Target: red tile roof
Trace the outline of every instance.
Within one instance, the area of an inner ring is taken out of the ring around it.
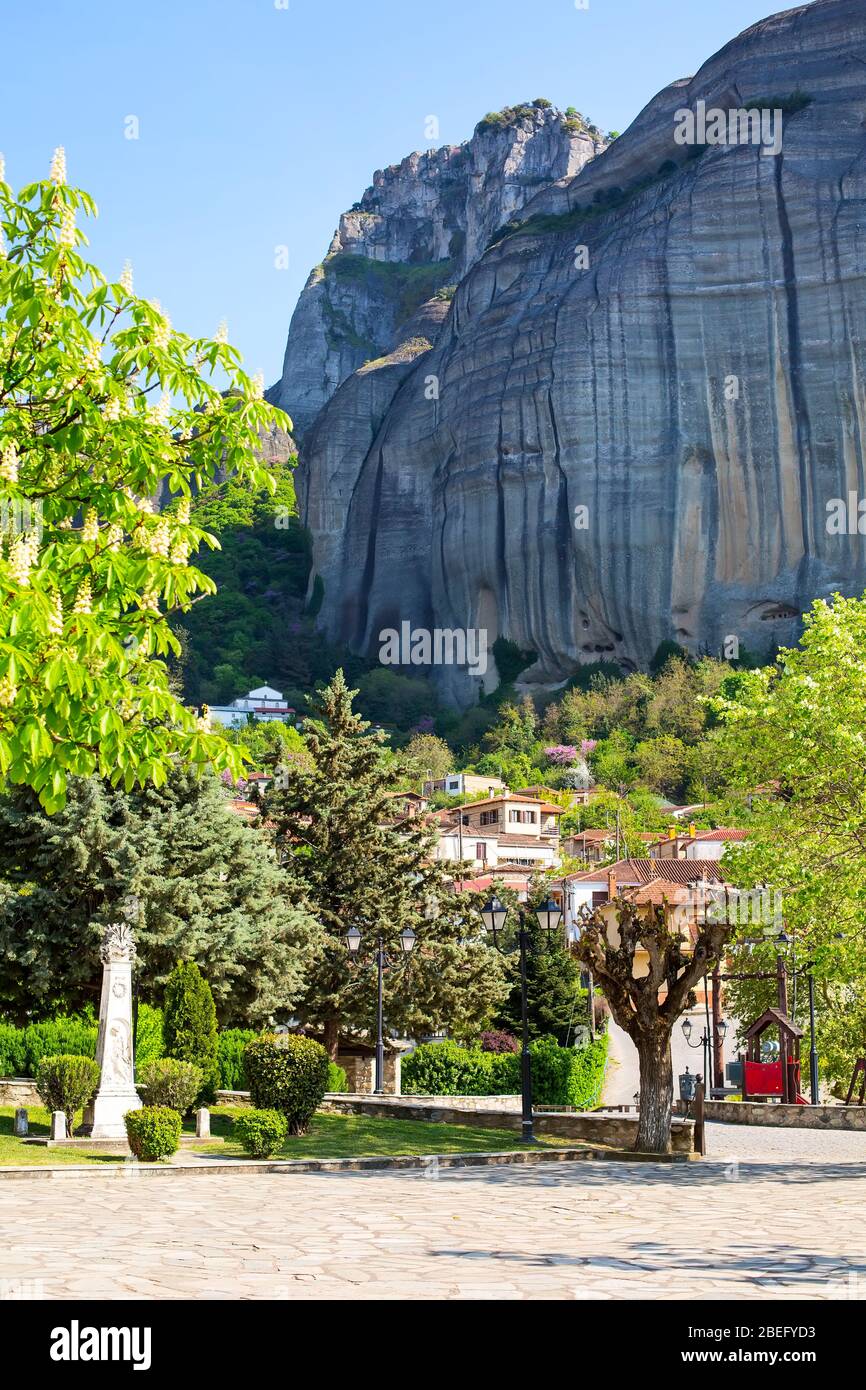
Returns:
[[[718,860],[636,859],[625,859],[613,864],[578,873],[567,875],[568,882],[598,882],[606,886],[608,874],[613,874],[619,887],[641,886],[659,879],[681,884],[699,881],[705,877],[712,882],[724,882]]]

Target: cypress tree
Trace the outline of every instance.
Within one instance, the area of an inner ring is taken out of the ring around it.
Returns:
[[[213,1101],[220,1079],[218,1059],[218,1035],[216,1011],[212,993],[197,964],[192,961],[179,961],[172,972],[166,986],[163,1007],[163,1029],[166,1055],[181,1061],[189,1062],[200,1068],[203,1078],[199,1101]]]

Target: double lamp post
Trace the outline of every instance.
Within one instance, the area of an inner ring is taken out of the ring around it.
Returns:
[[[507,956],[519,951],[521,990],[522,1043],[521,1058],[522,1132],[524,1141],[533,1142],[531,1063],[529,1046],[527,979],[527,959],[533,947],[527,924],[527,915],[523,908],[518,909],[519,924],[516,941],[507,947],[504,943],[504,931],[509,909],[494,897],[480,911],[485,928],[491,933],[494,948],[501,954]],[[375,960],[377,972],[377,1030],[375,1070],[375,1094],[382,1094],[384,1090],[384,1055],[383,984],[385,967],[392,963],[385,946],[383,934],[379,933],[376,938]],[[554,935],[563,915],[556,901],[549,899],[535,909],[535,917],[546,939],[546,949],[552,948]],[[399,938],[404,962],[408,960],[416,944],[416,936],[411,927],[405,927]],[[353,925],[346,934],[346,942],[351,958],[357,959],[363,938],[361,931]]]
[[[521,990],[522,1043],[521,1056],[522,1134],[524,1142],[533,1142],[531,1060],[529,1044],[527,984],[527,960],[532,944],[527,925],[527,915],[524,909],[518,908],[519,924],[516,941],[506,948],[503,935],[508,912],[507,907],[494,897],[480,911],[486,929],[491,933],[494,947],[500,954],[509,955],[519,951]],[[546,941],[546,949],[553,947],[553,935],[559,926],[562,915],[560,907],[551,898],[535,909],[536,919]]]

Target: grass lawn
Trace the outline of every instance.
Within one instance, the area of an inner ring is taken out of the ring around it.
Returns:
[[[123,1158],[116,1154],[102,1154],[95,1152],[80,1152],[68,1149],[49,1149],[42,1145],[31,1144],[13,1135],[14,1107],[0,1107],[0,1166],[41,1166],[74,1163],[102,1164],[122,1162]],[[50,1116],[44,1108],[28,1106],[30,1137],[48,1137],[50,1130]]]
[[[289,1137],[273,1158],[335,1158],[513,1151],[526,1147],[519,1133],[513,1131],[386,1117],[374,1117],[337,1113],[317,1113],[304,1137]],[[0,1166],[122,1163],[122,1155],[37,1146],[13,1135],[14,1107],[0,1107]],[[184,1145],[181,1152],[227,1157],[247,1157],[240,1145],[231,1139],[232,1119],[243,1107],[216,1106],[211,1109],[212,1140],[196,1145]],[[28,1106],[30,1136],[47,1137],[51,1120],[46,1110]],[[545,1137],[535,1147],[583,1147],[573,1140]],[[194,1133],[194,1119],[184,1121],[184,1133]]]
[[[273,1158],[347,1158],[352,1157],[513,1151],[525,1147],[518,1132],[469,1125],[458,1125],[406,1119],[320,1112],[314,1118],[307,1133],[302,1136],[289,1137]],[[235,1107],[215,1107],[211,1112],[211,1129],[214,1136],[223,1135],[224,1139],[196,1146],[194,1152],[227,1157],[245,1156],[242,1147],[231,1140],[231,1117],[241,1111]],[[580,1146],[573,1141],[546,1138],[540,1141],[542,1147]]]

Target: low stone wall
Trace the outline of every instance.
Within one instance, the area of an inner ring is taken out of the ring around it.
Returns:
[[[0,1080],[0,1105],[17,1107],[40,1106],[42,1103],[33,1080],[29,1078],[6,1078]]]
[[[707,1121],[735,1124],[857,1131],[866,1131],[866,1106],[823,1105],[811,1106],[755,1102],[707,1101],[704,1106]]]
[[[471,1124],[483,1127],[520,1131],[521,1125],[519,1097],[371,1097],[366,1095],[330,1093],[321,1108],[348,1113],[405,1118],[455,1124]],[[536,1134],[577,1139],[623,1149],[632,1149],[637,1138],[638,1119],[627,1115],[590,1112],[548,1112],[533,1115]],[[686,1154],[694,1152],[694,1122],[675,1117],[672,1122],[672,1152]],[[478,1108],[478,1103],[493,1100],[511,1102],[508,1106]]]

